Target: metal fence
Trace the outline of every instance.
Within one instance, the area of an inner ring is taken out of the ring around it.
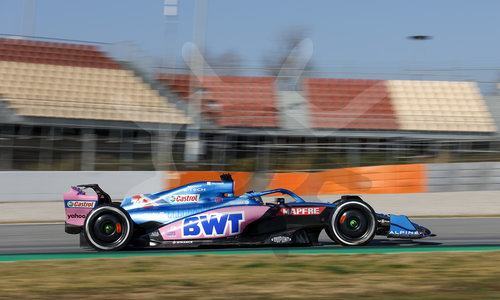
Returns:
[[[374,137],[363,137],[349,136],[348,132],[340,136],[333,135],[324,137],[280,134],[280,132],[264,132],[259,135],[236,131],[231,133],[203,132],[199,135],[197,159],[190,161],[186,159],[186,146],[187,140],[183,129],[176,132],[167,132],[168,139],[161,139],[159,132],[140,130],[95,129],[90,133],[78,128],[60,128],[17,125],[13,126],[2,126],[0,133],[0,169],[5,170],[209,170],[260,171],[321,170],[338,168],[389,164],[500,161],[500,140],[495,138],[473,139],[461,139],[394,137],[377,137],[377,132],[372,133]]]

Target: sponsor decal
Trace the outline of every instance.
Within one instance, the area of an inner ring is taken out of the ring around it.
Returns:
[[[158,204],[142,195],[137,195],[132,197],[132,203],[137,206],[144,207],[150,207],[157,206]]]
[[[75,214],[69,214],[67,215],[67,219],[71,219],[78,218],[76,219],[82,218],[86,218],[86,215],[79,214],[73,213]]]
[[[196,186],[191,186],[187,188],[187,191],[194,192],[203,192],[207,190],[201,185],[194,185]]]
[[[77,192],[77,195],[85,195],[85,193],[82,189],[78,187],[72,186],[71,188]]]
[[[187,203],[198,202],[200,194],[186,194],[184,195],[171,195],[169,201],[172,203]]]
[[[207,182],[207,185],[212,185],[225,184],[223,182]]]
[[[176,237],[177,235],[175,231],[168,231],[166,234],[167,237]]]
[[[276,236],[272,238],[271,239],[272,242],[280,244],[287,243],[291,242],[292,239],[290,237],[286,236]]]
[[[244,220],[244,212],[237,212],[233,213],[222,214],[220,213],[204,214],[187,218],[183,220],[182,237],[197,237],[201,236],[208,237],[216,237],[239,234],[241,230],[241,224]]]
[[[391,230],[389,233],[389,235],[393,235],[398,236],[396,235],[409,236],[420,236],[420,233],[417,231],[409,231],[405,230],[395,231]]]
[[[150,235],[152,237],[160,237],[160,233],[157,231],[153,231],[155,232],[151,232]]]
[[[279,212],[278,211],[277,216],[290,215],[318,215],[322,213],[325,208],[324,206],[320,207],[299,207],[281,208]]]
[[[190,244],[194,242],[192,241],[185,241],[179,240],[177,241],[173,241],[172,244]]]
[[[75,200],[71,200],[66,202],[66,207],[71,208],[94,208],[96,201],[87,201]]]

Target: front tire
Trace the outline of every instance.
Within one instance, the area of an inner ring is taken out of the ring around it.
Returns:
[[[344,246],[358,246],[365,245],[372,241],[376,233],[376,217],[372,208],[366,203],[362,201],[357,201],[349,200],[344,202],[340,202],[332,214],[329,225],[326,231],[330,238],[336,242]]]
[[[97,250],[102,251],[116,251],[125,247],[131,240],[133,232],[133,223],[127,212],[119,206],[115,204],[103,204],[92,210],[87,217],[84,224],[84,234],[88,244]]]

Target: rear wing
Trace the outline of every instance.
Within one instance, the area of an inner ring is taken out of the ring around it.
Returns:
[[[65,229],[66,233],[76,234],[81,232],[81,229],[89,212],[96,206],[106,203],[112,203],[111,197],[96,184],[86,184],[84,185],[72,186],[70,192],[63,193],[63,197],[65,206],[65,212],[66,216]],[[87,195],[83,189],[88,188],[94,189],[95,195]]]
[[[100,188],[98,184],[83,184],[81,185],[77,185],[78,188],[90,188],[94,190],[98,197],[98,201],[97,205],[100,205],[106,203],[112,203],[111,197],[105,192]]]

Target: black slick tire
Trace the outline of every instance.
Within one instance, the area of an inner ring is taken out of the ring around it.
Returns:
[[[126,211],[118,205],[113,203],[100,205],[92,210],[88,215],[85,221],[83,229],[84,235],[89,245],[99,251],[115,251],[125,248],[130,241],[132,237],[134,229],[132,220]]]
[[[326,230],[329,237],[336,242],[344,246],[360,246],[365,245],[371,242],[376,234],[377,226],[376,216],[374,211],[366,202],[357,200],[340,201],[335,209],[332,213],[329,224]]]

